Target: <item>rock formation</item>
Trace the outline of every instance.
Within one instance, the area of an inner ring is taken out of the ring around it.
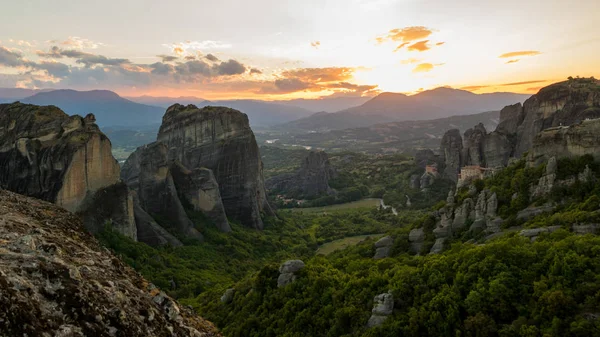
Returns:
[[[206,168],[197,168],[193,170],[189,170],[178,162],[173,162],[170,168],[180,199],[197,211],[200,211],[209,217],[222,232],[230,232],[231,228],[227,219],[220,195],[219,186],[212,171]]]
[[[458,178],[458,174],[462,165],[463,142],[459,129],[451,129],[445,133],[442,139],[440,149],[441,159],[444,164],[444,169],[443,174],[447,177],[456,182]]]
[[[450,130],[443,137],[440,150],[446,169],[443,174],[454,180],[461,167],[471,165],[493,168],[507,166],[511,158],[520,158],[525,152],[529,152],[528,161],[533,164],[538,164],[547,160],[552,156],[563,157],[591,154],[600,159],[600,152],[595,145],[600,141],[600,121],[596,120],[600,117],[600,81],[586,78],[581,78],[553,84],[542,89],[522,104],[517,104],[505,107],[500,113],[500,122],[494,132],[486,133],[482,124],[466,131],[463,138],[456,129]]]
[[[487,132],[483,124],[480,123],[473,128],[472,128],[465,131],[463,139],[463,150],[461,158],[462,158],[461,162],[462,166],[470,165],[486,167],[485,158],[483,154],[484,144]]]
[[[532,144],[527,158],[529,165],[536,166],[548,160],[552,157],[562,158],[580,156],[588,154],[592,155],[596,160],[600,160],[600,130],[600,119],[585,120],[580,123],[568,127],[562,126],[547,129],[541,132],[532,140]]]
[[[523,123],[524,114],[523,107],[521,103],[516,104],[507,106],[503,108],[500,112],[500,122],[495,130],[504,134],[512,134],[516,133],[519,125]]]
[[[235,289],[231,288],[228,288],[221,297],[220,300],[223,303],[227,304],[233,301],[233,300],[235,293]]]
[[[431,149],[422,149],[415,152],[414,160],[415,164],[421,168],[425,168],[427,165],[431,165],[437,163],[439,159]]]
[[[295,281],[296,277],[295,273],[304,268],[305,266],[304,262],[300,260],[288,260],[281,265],[279,270],[280,274],[278,278],[277,283],[278,287],[283,287]]]
[[[537,94],[525,101],[522,112],[523,120],[517,125],[515,157],[519,157],[532,147],[534,139],[539,132],[550,127],[569,126],[580,122],[586,119],[600,118],[600,81],[592,79],[582,78],[580,79],[571,79],[567,81],[556,83],[541,89]]]
[[[97,242],[93,237],[84,231],[79,217],[53,204],[6,191],[0,191],[0,285],[0,335],[5,336],[210,336],[220,336],[212,324],[195,315],[192,311],[181,305],[151,284]]]
[[[548,226],[550,227],[545,227],[530,229],[525,229],[521,231],[520,231],[519,235],[529,238],[530,238],[531,241],[535,241],[540,234],[545,233],[551,233],[561,228],[561,226]]]
[[[416,254],[420,254],[422,250],[423,244],[425,237],[424,229],[422,228],[418,228],[410,231],[409,235],[410,249],[411,252]]]
[[[441,252],[447,239],[456,233],[466,228],[467,224],[471,224],[468,230],[473,231],[483,231],[489,234],[495,233],[499,231],[503,220],[497,216],[498,202],[497,194],[485,189],[478,192],[476,189],[469,193],[470,197],[465,198],[460,204],[455,204],[453,195],[451,193],[448,197],[446,206],[433,213],[437,220],[436,226],[433,231],[436,238],[435,244],[431,249],[430,253],[437,253]],[[415,244],[413,251],[422,247],[422,242],[424,238],[424,234],[420,228],[410,231],[409,238],[411,245]]]
[[[414,174],[410,176],[409,187],[412,189],[420,189],[421,187],[421,176],[419,176],[418,174]]]
[[[309,151],[308,155],[303,160],[300,168],[295,174],[286,174],[273,177],[266,181],[267,189],[271,190],[280,191],[288,195],[300,198],[312,198],[328,194],[335,192],[329,187],[329,181],[337,175],[335,171],[331,166],[327,154],[322,151]]]
[[[69,116],[55,106],[40,106],[15,103],[0,105],[0,187],[15,192],[52,202],[70,211],[85,215],[85,224],[87,229],[93,232],[100,231],[109,220],[119,232],[134,239],[137,237],[133,214],[133,201],[126,186],[119,185],[119,165],[112,155],[110,141],[99,129],[95,123],[95,117],[90,114],[83,118],[79,116]]]
[[[388,292],[375,296],[374,301],[374,306],[372,310],[372,314],[367,323],[367,327],[373,327],[381,325],[393,312],[394,306],[394,301],[392,293]]]
[[[179,198],[170,168],[170,164],[167,155],[168,149],[164,144],[156,142],[138,148],[125,163],[122,177],[129,187],[136,191],[140,206],[151,216],[158,216],[164,223],[159,224],[178,233],[198,239],[202,238],[201,234],[194,228],[194,224],[189,218]],[[139,165],[138,171],[132,168],[134,164]]]
[[[168,160],[173,161],[178,161],[187,169],[193,171],[199,168],[206,168],[212,170],[219,187],[219,191],[225,211],[228,217],[239,220],[246,226],[259,229],[263,229],[262,214],[270,215],[274,213],[267,201],[262,172],[263,168],[257,144],[246,115],[236,110],[222,107],[213,107],[209,106],[199,109],[193,105],[186,106],[175,104],[166,110],[158,135],[158,141],[166,145],[168,149]]]
[[[385,258],[390,256],[391,250],[393,246],[393,240],[390,236],[386,236],[378,240],[374,245],[374,246],[376,250],[375,254],[372,259],[380,259]]]

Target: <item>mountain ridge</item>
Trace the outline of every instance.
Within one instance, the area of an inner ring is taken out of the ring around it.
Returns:
[[[458,115],[466,115],[489,111],[499,110],[507,105],[523,101],[531,95],[508,93],[475,94],[465,90],[442,87],[421,92],[410,96],[400,93],[384,92],[359,106],[340,111],[326,115],[315,115],[288,123],[276,126],[276,128],[286,130],[300,129],[309,130],[334,130],[358,127],[364,127],[376,124],[397,121],[420,120],[429,120],[443,118]]]

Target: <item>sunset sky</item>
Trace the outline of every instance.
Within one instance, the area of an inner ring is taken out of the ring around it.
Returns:
[[[210,99],[231,98],[281,99],[335,95],[373,95],[382,91],[412,93],[441,86],[466,89],[478,93],[498,91],[534,93],[541,87],[571,76],[600,76],[600,5],[597,0],[506,0],[502,1],[462,0],[274,0],[234,1],[179,0],[163,1],[123,0],[86,1],[58,0],[20,0],[3,3],[0,15],[0,87],[108,89],[127,96],[149,95],[160,96],[196,96]]]

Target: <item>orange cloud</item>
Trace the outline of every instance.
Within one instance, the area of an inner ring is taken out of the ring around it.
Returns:
[[[401,64],[405,65],[410,64],[414,64],[422,61],[422,60],[414,58],[410,58],[405,60],[400,61]]]
[[[413,73],[426,72],[428,72],[434,69],[434,65],[430,63],[422,63],[418,65],[413,69]]]
[[[472,91],[477,91],[481,89],[489,87],[490,86],[484,85],[472,85],[474,86],[468,86],[462,87],[459,89],[463,90]]]
[[[413,44],[407,47],[409,48],[406,48],[410,51],[417,51],[422,52],[430,49],[430,47],[426,44],[430,41],[428,40],[423,40],[425,41],[420,41]]]
[[[409,27],[392,29],[386,35],[377,37],[375,40],[380,44],[387,41],[402,42],[394,51],[398,51],[408,44],[414,41],[424,39],[430,36],[434,31],[424,26],[413,26]]]
[[[319,49],[317,48],[321,45],[320,41],[313,41],[312,43],[311,41],[311,46],[317,49]]]
[[[420,63],[422,64],[418,64],[413,70],[413,73],[429,72],[433,70],[436,66],[437,67],[444,65],[445,63],[432,64],[430,63]]]
[[[499,58],[511,58],[521,56],[535,56],[541,54],[541,52],[537,51],[517,51],[515,52],[511,52],[500,55]]]
[[[329,68],[301,68],[286,70],[277,75],[275,81],[262,82],[260,87],[255,93],[262,94],[279,95],[297,93],[301,92],[306,93],[332,92],[338,96],[354,96],[371,95],[379,92],[376,85],[359,85],[348,82],[354,78],[353,77],[356,68],[346,67],[333,67]]]
[[[520,59],[512,59],[514,60],[510,60],[505,63],[507,64],[516,63],[520,61]]]
[[[547,80],[533,80],[529,81],[515,82],[510,83],[500,84],[500,86],[512,86],[528,84],[540,83],[547,82]]]
[[[332,67],[328,68],[302,68],[283,71],[280,76],[287,78],[297,78],[305,82],[330,82],[347,81],[351,80],[356,69],[351,67]]]
[[[378,37],[377,40],[378,42],[391,41],[395,41],[408,42],[420,39],[426,38],[434,32],[432,30],[423,26],[413,26],[411,27],[399,28],[390,30],[386,36]]]
[[[178,55],[182,55],[184,53],[184,49],[180,47],[175,47],[174,49],[173,47],[173,52]]]
[[[393,51],[396,52],[398,51],[407,45],[411,43],[409,42],[405,42],[401,44]]]
[[[440,46],[445,44],[445,42],[440,42],[436,43],[436,46]]]

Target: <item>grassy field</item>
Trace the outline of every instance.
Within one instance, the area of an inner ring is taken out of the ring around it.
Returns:
[[[316,254],[327,255],[337,250],[344,249],[350,246],[355,245],[365,240],[370,237],[370,238],[377,239],[383,236],[383,234],[373,234],[369,235],[362,235],[349,237],[337,240],[321,245],[317,250]]]
[[[305,208],[295,208],[291,209],[292,212],[315,213],[319,213],[337,211],[349,209],[365,208],[378,207],[380,204],[380,200],[375,198],[370,198],[361,200],[352,202],[321,207]]]

